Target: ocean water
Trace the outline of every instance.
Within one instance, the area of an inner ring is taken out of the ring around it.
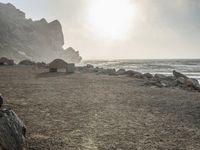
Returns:
[[[134,70],[143,73],[150,73],[155,74],[157,73],[167,75],[172,75],[172,71],[175,70],[180,72],[188,76],[189,77],[198,79],[200,82],[200,59],[176,59],[171,60],[90,60],[84,61],[84,64],[91,64],[98,67],[111,68],[113,68],[118,69],[123,68],[127,70]]]

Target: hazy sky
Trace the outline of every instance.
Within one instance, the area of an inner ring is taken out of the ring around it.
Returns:
[[[63,27],[63,31],[65,36],[65,47],[71,46],[80,51],[80,53],[84,59],[94,59],[99,58],[110,59],[153,58],[200,58],[200,0],[0,0],[0,2],[9,2],[13,4],[18,8],[25,12],[28,18],[38,19],[45,18],[49,21],[56,19],[60,21]]]

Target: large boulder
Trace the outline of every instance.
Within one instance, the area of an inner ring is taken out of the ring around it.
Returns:
[[[130,70],[129,70],[125,72],[125,76],[126,75],[130,77],[133,76],[137,74],[141,74],[141,73],[136,71]]]
[[[106,69],[106,74],[111,75],[116,75],[116,70],[114,69]]]
[[[173,73],[174,77],[178,78],[177,79],[181,77],[185,79],[187,79],[189,78],[185,75],[181,73],[174,70]]]
[[[189,78],[185,80],[185,84],[187,87],[191,87],[196,90],[200,92],[200,85],[198,81],[198,80],[191,78]]]
[[[185,83],[185,78],[181,77],[180,77],[176,80],[178,85],[184,85]]]
[[[9,109],[1,109],[0,112],[0,149],[3,150],[23,150],[25,141],[26,128],[22,121],[19,118],[14,111],[13,111]]]
[[[93,65],[89,64],[87,64],[86,67],[90,69],[93,69],[95,67]]]
[[[98,68],[97,74],[101,74],[110,75],[116,75],[116,70],[114,69],[110,69]]]
[[[160,74],[155,74],[154,77],[155,78],[159,80],[161,80],[167,77],[166,75]]]
[[[153,78],[153,75],[149,73],[144,73],[143,76],[145,78],[149,78],[147,79]]]
[[[15,112],[10,109],[6,108],[2,108],[3,102],[3,98],[1,94],[0,95],[0,150],[23,150],[24,148],[25,139],[26,129],[25,125],[23,123],[16,114]]]
[[[143,74],[139,72],[138,72],[136,73],[132,76],[132,77],[140,79],[144,78]]]
[[[126,70],[124,69],[121,69],[117,70],[116,74],[119,75],[125,75],[126,74]]]

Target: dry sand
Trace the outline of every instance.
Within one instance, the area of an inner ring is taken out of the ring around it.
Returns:
[[[178,89],[162,88],[153,88],[141,86],[142,82],[139,80],[127,77],[117,77],[102,75],[78,73],[67,75],[63,73],[52,73],[54,74],[44,73],[46,70],[39,70],[34,68],[14,66],[16,67],[0,67],[0,91],[4,96],[8,105],[14,109],[27,126],[27,149],[34,150],[128,150],[200,150],[200,93],[196,92],[190,92]]]

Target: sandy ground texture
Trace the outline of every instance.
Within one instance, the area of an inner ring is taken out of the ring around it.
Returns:
[[[141,86],[141,81],[133,78],[90,74],[78,73],[67,75],[64,73],[45,73],[45,70],[40,70],[29,67],[22,67],[17,66],[13,67],[0,67],[0,92],[4,95],[7,105],[14,109],[27,126],[27,149],[34,150],[200,150],[200,93],[196,92],[190,92],[178,89],[162,88],[154,88]]]

